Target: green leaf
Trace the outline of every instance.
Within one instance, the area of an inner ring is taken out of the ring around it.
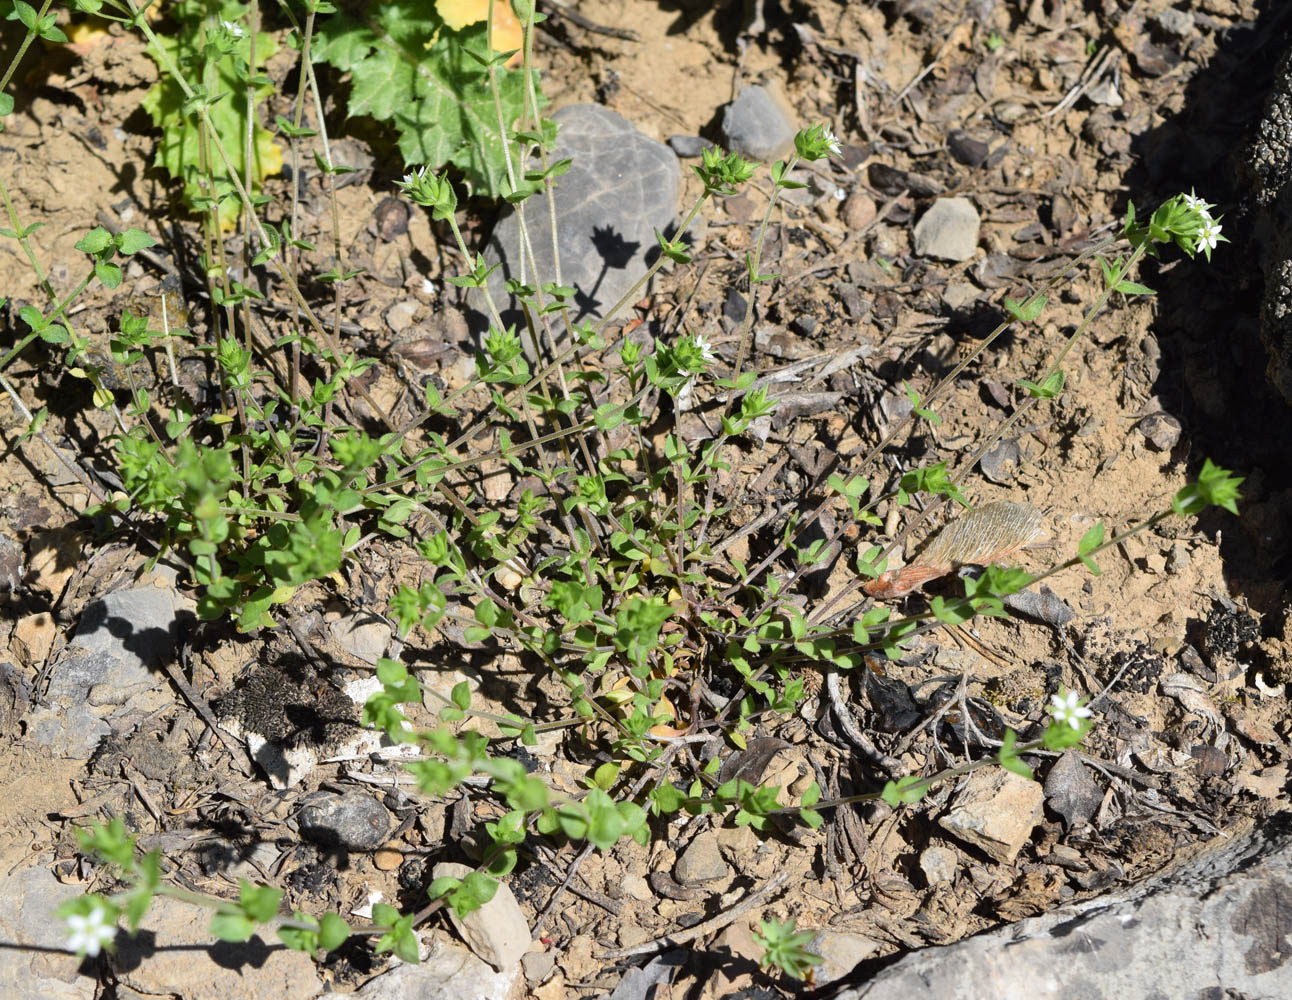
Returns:
[[[891,781],[887,782],[881,794],[884,801],[894,808],[904,804],[912,804],[921,800],[928,790],[928,785],[925,779],[915,776],[906,776],[895,782]]]
[[[204,4],[177,4],[170,7],[177,22],[176,34],[158,34],[159,45],[189,81],[210,80],[217,101],[202,93],[195,102],[188,99],[178,81],[166,73],[164,61],[150,50],[162,76],[140,103],[163,134],[153,163],[181,182],[186,203],[196,212],[214,196],[222,229],[232,230],[242,206],[222,157],[203,140],[198,108],[203,107],[239,180],[247,176],[246,135],[249,113],[247,97],[246,63],[251,39],[243,38],[226,54],[213,53],[209,67],[205,47],[195,44],[206,14]],[[258,193],[264,178],[281,172],[282,154],[271,133],[256,120],[252,129],[251,172],[253,197]],[[274,36],[261,31],[255,39],[257,63],[261,65],[275,54],[278,46]],[[235,21],[246,7],[228,0],[212,3],[216,17]],[[255,84],[255,96],[260,103],[273,92],[272,83]],[[214,191],[206,188],[203,150],[210,150],[206,163],[214,180]]]
[[[244,880],[240,886],[240,907],[248,918],[258,923],[268,922],[276,915],[278,904],[282,896],[282,891],[271,886],[256,886]]]
[[[1026,380],[1020,380],[1019,383],[1033,398],[1049,399],[1057,397],[1062,391],[1065,383],[1065,378],[1063,370],[1057,370],[1045,379],[1043,383],[1039,384]]]
[[[1031,768],[1019,758],[1016,751],[1017,733],[1011,729],[1007,729],[1004,736],[1001,747],[998,753],[998,760],[1001,767],[1030,780],[1034,780],[1034,774]]]
[[[96,260],[94,264],[94,272],[99,281],[108,289],[116,289],[122,281],[122,271],[116,264],[107,263],[102,260]]]
[[[1172,500],[1172,509],[1177,515],[1186,516],[1198,513],[1209,505],[1218,506],[1234,514],[1238,513],[1236,501],[1242,498],[1238,488],[1244,480],[1213,464],[1210,459],[1205,459],[1197,481],[1182,488]]]
[[[330,912],[323,915],[320,921],[319,940],[319,946],[326,951],[333,951],[347,940],[350,934],[350,929],[344,919],[335,913]]]
[[[490,57],[484,22],[456,31],[448,30],[427,0],[399,0],[368,6],[369,16],[363,23],[339,14],[319,25],[313,56],[351,74],[350,115],[367,115],[394,124],[404,162],[436,167],[450,162],[461,169],[476,192],[492,199],[511,193],[506,168],[505,147],[486,67]],[[524,105],[524,72],[498,68],[496,72],[502,120],[508,127],[520,118]]]
[[[1047,303],[1047,298],[1043,296],[1037,296],[1020,303],[1008,297],[1004,299],[1004,304],[1008,313],[1016,320],[1022,323],[1028,323],[1034,321],[1041,313]]]
[[[111,244],[113,239],[111,233],[102,226],[97,226],[74,244],[76,249],[89,254],[99,254]]]
[[[1102,522],[1098,522],[1085,533],[1079,543],[1078,554],[1081,561],[1095,576],[1099,576],[1101,572],[1094,560],[1089,554],[1102,545],[1105,537],[1105,529]]]
[[[244,942],[250,939],[255,930],[256,924],[241,912],[222,912],[216,914],[212,919],[210,929],[211,934],[223,941],[236,942]]]
[[[0,118],[13,112],[14,107],[14,98],[8,94],[0,93]]]
[[[470,707],[471,699],[471,692],[469,683],[466,681],[461,681],[452,688],[451,695],[451,700],[460,710],[465,711]]]
[[[29,31],[34,32],[37,30],[38,19],[36,10],[22,0],[14,0],[14,13],[16,13],[18,19]]]

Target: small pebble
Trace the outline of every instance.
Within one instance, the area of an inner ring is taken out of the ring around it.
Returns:
[[[382,871],[393,871],[399,868],[403,861],[403,855],[398,849],[384,848],[374,852],[373,858],[375,867]]]
[[[841,210],[843,221],[851,233],[862,229],[873,221],[877,213],[877,207],[875,202],[869,195],[862,191],[854,191],[845,201]]]
[[[965,198],[938,198],[914,227],[914,245],[918,256],[954,261],[970,260],[976,252],[981,217],[972,202]]]
[[[985,142],[976,138],[961,130],[955,130],[950,132],[947,139],[948,149],[953,158],[960,163],[973,168],[977,168],[983,165],[986,161],[990,152],[990,146]]]
[[[705,149],[713,148],[713,143],[699,136],[681,135],[674,135],[667,138],[667,143],[677,156],[681,158],[697,158],[701,156]]]
[[[1195,30],[1195,21],[1194,16],[1191,12],[1174,8],[1167,8],[1155,15],[1153,20],[1162,31],[1179,38],[1186,38]]]
[[[1150,447],[1159,452],[1170,452],[1179,441],[1182,433],[1182,426],[1179,420],[1169,414],[1158,413],[1149,415],[1138,422],[1136,428],[1146,439]]]
[[[957,865],[957,853],[947,846],[935,845],[928,848],[922,852],[919,858],[919,864],[930,886],[951,882],[954,877]]]

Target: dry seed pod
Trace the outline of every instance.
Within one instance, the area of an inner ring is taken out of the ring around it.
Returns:
[[[884,573],[862,587],[869,596],[885,598],[899,597],[966,564],[986,565],[1003,560],[1040,536],[1043,526],[1042,515],[1035,507],[1025,503],[1001,501],[985,504],[967,512],[945,526],[925,545],[911,565]]]

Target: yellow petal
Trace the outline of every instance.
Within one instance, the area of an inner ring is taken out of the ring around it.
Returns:
[[[488,15],[487,4],[489,0],[436,0],[436,10],[450,29],[457,31],[469,25],[486,19]]]
[[[523,30],[508,0],[493,0],[493,27],[490,46],[498,52],[517,51],[507,65],[513,68],[521,62],[519,51],[523,45]],[[488,19],[488,0],[436,0],[436,9],[446,26],[455,31]]]

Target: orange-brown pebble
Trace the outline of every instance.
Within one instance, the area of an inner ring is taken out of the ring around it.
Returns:
[[[393,871],[400,867],[403,861],[403,853],[399,850],[388,847],[377,850],[372,857],[376,868],[382,871]]]

